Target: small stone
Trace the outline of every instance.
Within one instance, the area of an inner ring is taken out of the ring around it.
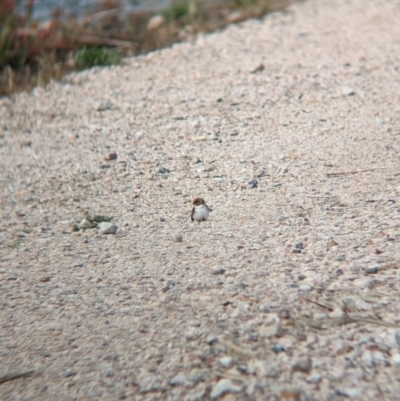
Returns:
[[[212,336],[208,336],[205,341],[207,344],[211,345],[217,342],[218,342],[218,337],[211,335]]]
[[[323,377],[319,374],[315,373],[313,374],[305,380],[309,383],[313,383],[315,384],[320,382],[322,378]]]
[[[108,160],[116,160],[118,157],[117,153],[113,152],[108,155]]]
[[[292,253],[299,254],[301,253],[301,249],[297,249],[295,247],[292,251]]]
[[[185,384],[186,380],[186,377],[184,375],[180,374],[179,374],[174,377],[174,378],[170,380],[169,384],[172,386],[177,386]]]
[[[303,243],[301,242],[295,244],[295,249],[300,249],[300,250],[304,249]]]
[[[223,357],[219,359],[220,364],[225,367],[230,367],[232,365],[233,359],[232,357],[226,356],[227,357]]]
[[[378,266],[372,266],[374,267],[370,267],[365,270],[366,274],[376,274],[378,272],[379,268]]]
[[[344,86],[342,89],[342,94],[345,96],[351,96],[355,94],[354,89],[352,87],[348,86]]]
[[[226,270],[223,268],[219,268],[212,271],[213,276],[214,275],[220,275],[224,274]]]
[[[271,348],[271,349],[274,353],[278,353],[286,351],[285,350],[285,348],[281,345],[273,345]]]
[[[183,238],[182,235],[178,235],[180,234],[176,235],[175,234],[174,241],[180,243],[178,242],[183,242]]]
[[[307,284],[303,284],[299,286],[299,290],[303,292],[308,292],[312,290],[314,288],[311,285]]]
[[[395,353],[397,354],[393,354],[392,357],[392,362],[395,366],[396,365],[400,366],[400,353]]]
[[[48,282],[52,279],[50,278],[52,277],[47,276],[39,278],[39,282]]]
[[[328,249],[332,249],[330,248],[337,246],[338,244],[335,240],[331,239],[330,239],[328,243]]]
[[[99,104],[97,108],[97,112],[98,110],[99,112],[109,110],[113,108],[114,106],[112,102],[108,100],[102,100]]]
[[[362,358],[363,361],[367,366],[372,367],[378,365],[386,365],[386,362],[385,357],[383,353],[379,351],[372,351],[367,350],[367,351],[363,353]]]
[[[164,17],[160,15],[156,15],[151,18],[150,19],[147,25],[147,30],[149,31],[153,31],[159,28],[165,21]]]
[[[222,395],[228,393],[236,393],[241,391],[242,387],[237,386],[233,384],[233,382],[229,379],[222,379],[218,381],[218,382],[213,388],[211,392],[210,397],[212,399],[216,399],[220,397]]]
[[[239,22],[243,17],[241,13],[239,11],[235,11],[233,12],[227,16],[227,21],[231,23]]]
[[[299,274],[297,278],[299,279],[297,280],[301,280],[299,281],[306,279],[307,277],[307,276],[303,274]]]
[[[396,343],[400,350],[400,331],[396,331],[394,336],[395,338]]]
[[[89,181],[93,182],[97,179],[96,178],[95,174],[91,173],[92,172],[87,172],[85,175],[86,179]]]
[[[239,365],[237,368],[238,371],[243,374],[247,374],[248,372],[248,367],[245,365]]]
[[[77,372],[75,371],[65,371],[67,372],[63,373],[61,377],[66,378],[67,378],[77,375]]]
[[[166,174],[170,173],[170,170],[168,168],[162,167],[159,169],[159,174]]]
[[[308,373],[311,371],[312,367],[312,362],[310,358],[307,358],[307,359],[296,361],[292,366],[292,372],[297,372]]]
[[[265,67],[262,63],[259,65],[249,73],[254,74],[264,71]]]
[[[268,314],[262,326],[259,330],[259,336],[264,338],[279,337],[283,334],[283,328],[280,319],[276,313],[271,313],[269,314]]]
[[[25,147],[30,147],[32,145],[32,141],[28,140],[29,141],[24,141],[20,143],[20,148]]]
[[[115,234],[118,228],[114,223],[106,222],[101,222],[98,226],[100,233],[105,234]]]
[[[81,229],[87,229],[92,228],[94,227],[93,223],[92,223],[86,219],[84,219],[78,224],[78,228]]]
[[[254,179],[249,182],[249,183],[252,189],[255,188],[259,187],[258,186],[258,181],[255,179]]]

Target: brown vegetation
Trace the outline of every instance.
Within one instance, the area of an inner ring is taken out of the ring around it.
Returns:
[[[261,17],[271,10],[283,7],[287,2],[279,2],[272,0],[239,0],[208,2],[193,0],[173,1],[168,9],[143,11],[127,14],[122,13],[119,0],[104,0],[94,14],[81,18],[64,18],[60,9],[54,10],[50,20],[42,23],[32,19],[34,1],[26,0],[24,15],[17,14],[15,0],[3,0],[0,5],[0,95],[7,95],[20,90],[28,90],[37,85],[42,85],[53,79],[60,79],[63,75],[76,69],[87,68],[96,65],[107,65],[115,63],[119,57],[141,54],[179,42],[198,32],[208,32],[222,28],[230,23],[239,22],[250,17]],[[108,49],[114,49],[113,53],[108,53]]]

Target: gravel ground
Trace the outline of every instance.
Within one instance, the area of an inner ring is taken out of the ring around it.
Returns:
[[[400,6],[395,0],[310,0],[257,21],[253,20],[141,57],[128,59],[123,66],[93,70],[68,76],[60,83],[0,100],[2,202],[0,231],[1,263],[0,400],[281,400],[400,400],[400,116]],[[115,234],[102,234],[97,227],[73,232],[73,227],[88,215],[110,216],[118,229]],[[213,209],[209,221],[198,224],[190,222],[191,200],[201,195]]]

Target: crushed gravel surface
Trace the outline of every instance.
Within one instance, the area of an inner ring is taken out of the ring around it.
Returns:
[[[2,200],[0,230],[1,262],[0,269],[0,400],[10,400],[308,400],[400,400],[400,5],[395,0],[310,0],[269,15],[260,21],[251,20],[145,56],[129,59],[121,66],[85,71],[48,86],[0,100],[0,143]],[[207,223],[190,222],[191,200],[200,195],[213,210]]]

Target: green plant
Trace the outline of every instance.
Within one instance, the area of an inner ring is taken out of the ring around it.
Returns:
[[[1,69],[4,65],[6,61],[10,45],[12,35],[14,31],[14,20],[13,15],[10,15],[6,20],[2,26],[0,26],[0,67]]]
[[[190,2],[187,0],[175,0],[177,1],[173,1],[169,8],[166,9],[163,14],[166,19],[171,20],[177,20],[185,17],[189,15],[190,11]]]
[[[92,216],[88,215],[87,218],[87,219],[89,222],[98,224],[102,222],[110,222],[112,219],[112,217],[110,217],[102,215],[98,215]]]
[[[102,47],[89,47],[91,48],[84,47],[75,54],[75,59],[76,65],[78,69],[85,69],[90,68],[96,66],[108,66],[120,63],[120,58],[116,51]]]

